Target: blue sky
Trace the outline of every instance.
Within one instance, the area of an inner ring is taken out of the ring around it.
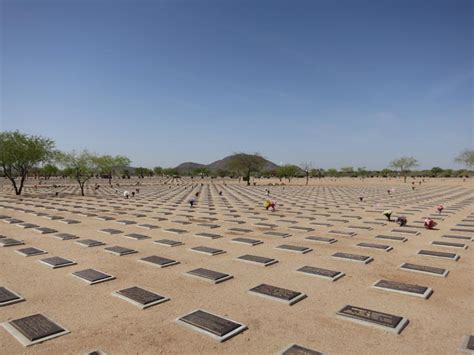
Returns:
[[[326,168],[349,166],[382,169],[394,158],[407,155],[416,157],[424,168],[436,166],[461,168],[452,161],[458,152],[473,145],[473,2],[469,0],[393,0],[230,1],[222,0],[125,1],[119,0],[1,0],[1,129],[20,131],[52,137],[63,151],[86,148],[99,153],[128,155],[135,166],[173,166],[184,161],[208,163],[234,152],[258,152],[274,162],[294,163],[311,162],[314,166]]]

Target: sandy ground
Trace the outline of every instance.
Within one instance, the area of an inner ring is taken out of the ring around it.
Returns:
[[[411,180],[405,184],[400,180],[356,179],[312,179],[309,186],[300,185],[270,186],[271,196],[279,204],[276,212],[265,211],[262,204],[267,186],[249,186],[228,181],[189,180],[171,183],[162,179],[143,179],[137,196],[126,201],[119,193],[125,189],[132,191],[136,186],[119,186],[117,192],[103,185],[95,194],[89,190],[86,197],[78,196],[76,186],[50,180],[46,185],[63,184],[62,188],[33,188],[31,181],[22,200],[11,194],[7,184],[2,187],[0,214],[86,238],[104,241],[105,246],[85,248],[71,240],[64,241],[0,221],[0,235],[24,241],[26,245],[0,248],[0,284],[22,295],[26,301],[0,308],[0,323],[42,312],[70,330],[70,334],[26,348],[0,326],[0,354],[78,354],[99,349],[109,354],[274,354],[293,343],[331,354],[457,354],[463,336],[474,334],[473,259],[471,241],[441,238],[445,233],[474,237],[474,233],[449,231],[465,219],[474,219],[473,201],[474,187],[472,181],[459,179],[431,179],[411,190]],[[174,320],[196,309],[202,309],[245,324],[249,329],[222,343],[182,325]],[[446,206],[436,231],[414,228],[422,233],[418,236],[407,235],[407,242],[373,239],[378,234],[401,236],[390,231],[399,227],[394,223],[371,225],[362,223],[383,218],[381,211],[390,207],[395,215],[406,214],[410,226],[423,226],[414,222],[434,213],[438,202]],[[381,329],[358,324],[336,317],[336,311],[348,304],[406,317],[410,324],[398,335]],[[111,295],[115,291],[132,286],[139,286],[171,298],[171,300],[144,310]],[[291,306],[250,294],[247,290],[264,283],[306,293],[307,298]],[[369,287],[380,278],[431,287],[434,292],[428,300]],[[115,280],[91,286],[74,277],[70,273],[91,267],[115,276]],[[232,279],[216,285],[186,276],[186,272],[200,267],[233,275]],[[305,265],[341,271],[347,275],[334,282],[306,275],[295,271]],[[404,262],[433,266],[450,270],[446,278],[404,271],[397,268]],[[81,211],[160,226],[152,230],[79,215]],[[245,253],[273,258],[280,261],[268,268],[240,262],[235,259]],[[161,269],[137,261],[152,254],[177,260],[181,264]],[[50,256],[59,256],[77,261],[77,265],[53,270],[37,261]],[[336,251],[372,256],[374,261],[365,265],[331,257]],[[421,249],[459,253],[458,262],[415,255]],[[77,220],[82,223],[68,225],[14,209],[21,208]],[[269,229],[254,226],[262,216],[262,222],[278,224],[274,231],[291,233],[291,237],[283,239],[262,234]],[[136,254],[121,257],[105,252],[103,248],[117,245],[137,250]],[[281,243],[313,248],[308,254],[298,254],[276,249]],[[212,256],[191,252],[189,248],[205,246],[226,250],[224,254]],[[48,251],[47,255],[24,257],[14,251],[25,247],[35,247]],[[436,240],[465,243],[468,250],[439,247],[429,244]],[[394,248],[389,252],[356,247],[361,242],[388,244]],[[235,237],[255,238],[265,243],[253,247],[230,242]],[[161,239],[181,240],[185,245],[169,248],[152,242]],[[308,236],[335,237],[335,244],[322,244],[307,240]],[[197,224],[203,222],[202,217],[212,217],[220,227],[213,230]],[[222,238],[212,240],[195,237],[196,232],[220,233]],[[355,231],[358,235],[349,237],[327,234],[331,230]],[[152,239],[134,240],[123,237],[128,233],[146,234]],[[200,189],[197,206],[190,209],[186,201]],[[163,231],[170,227],[188,230],[185,234],[177,235]],[[98,231],[105,228],[120,229],[122,234],[110,235]],[[292,225],[315,228],[310,232],[288,229]],[[251,233],[232,233],[229,228],[249,228]],[[332,223],[331,227],[312,225],[313,221]],[[352,229],[348,226],[372,226],[372,230]],[[192,222],[186,225],[178,224],[176,220]],[[293,225],[280,219],[297,221]],[[390,197],[386,191],[395,188]],[[52,191],[61,191],[57,198]],[[292,183],[304,184],[304,179]],[[333,218],[349,221],[329,221]],[[139,212],[147,217],[136,217]],[[160,221],[152,217],[167,218]],[[245,221],[237,225],[234,220]]]

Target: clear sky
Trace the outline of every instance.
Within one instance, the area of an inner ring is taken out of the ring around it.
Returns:
[[[460,168],[452,158],[462,150],[473,146],[473,0],[372,0],[292,0],[282,1],[198,0],[142,1],[102,0],[1,0],[1,129],[22,131],[54,138],[59,149],[67,150],[87,148],[98,153],[128,155],[134,166],[174,166],[184,161],[208,163],[238,151],[257,152],[277,163],[311,162],[316,167],[335,168],[347,166],[383,169],[394,158],[407,155],[416,157],[424,169],[436,166]]]

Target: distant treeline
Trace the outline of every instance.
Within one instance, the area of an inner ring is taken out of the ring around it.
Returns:
[[[216,178],[221,177],[237,178],[242,176],[239,172],[235,172],[228,170],[220,170],[212,172],[204,168],[196,169],[189,172],[181,172],[175,168],[165,168],[157,167],[153,169],[142,167],[136,168],[126,168],[116,172],[117,177],[125,178],[132,177],[139,177],[139,178],[164,176],[173,177],[212,177]],[[310,178],[339,177],[397,177],[401,176],[400,171],[390,169],[376,170],[371,170],[347,168],[337,169],[311,169],[308,174]],[[443,169],[439,167],[434,167],[431,169],[406,171],[406,175],[410,177],[465,177],[474,176],[474,171],[465,169]],[[252,172],[251,177],[272,178],[302,178],[306,177],[306,172],[302,169],[296,166],[291,169],[284,165],[281,169],[258,171]],[[43,177],[60,176],[68,176],[68,174],[63,174],[59,168],[46,167],[46,169],[39,168],[32,171],[33,174]],[[103,175],[97,174],[96,177],[108,178],[108,175]],[[52,175],[51,171],[56,171]]]
[[[113,178],[120,178],[162,176],[177,177],[181,176],[206,177],[230,177],[242,179],[249,185],[251,177],[276,177],[281,180],[286,178],[290,183],[292,178],[305,177],[307,185],[310,178],[338,177],[392,177],[401,176],[406,180],[410,176],[439,177],[466,177],[473,175],[474,159],[474,151],[466,149],[455,158],[456,162],[464,165],[467,169],[458,170],[446,169],[435,167],[429,170],[414,170],[419,164],[414,157],[402,157],[389,162],[389,168],[378,171],[368,170],[362,166],[356,169],[352,167],[345,167],[338,169],[327,169],[315,168],[312,163],[304,163],[299,166],[288,164],[279,166],[267,160],[257,153],[236,153],[209,165],[210,169],[205,166],[184,170],[176,168],[168,168],[156,167],[152,169],[143,167],[130,167],[131,160],[125,156],[102,155],[85,150],[81,151],[63,152],[56,149],[54,141],[44,137],[25,134],[18,131],[7,132],[0,132],[0,175],[8,179],[11,183],[17,195],[21,194],[25,180],[29,177],[40,177],[48,179],[54,176],[74,179],[78,183],[83,196],[86,182],[94,177],[107,179],[110,186]],[[201,164],[190,164],[195,167]]]

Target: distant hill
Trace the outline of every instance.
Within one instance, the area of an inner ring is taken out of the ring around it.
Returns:
[[[180,174],[188,174],[195,170],[196,169],[202,168],[206,168],[207,167],[206,165],[192,162],[186,162],[182,163],[175,168]]]
[[[230,170],[231,160],[232,162],[233,154],[220,160],[218,160],[207,165],[191,162],[186,162],[179,165],[176,168],[180,174],[189,174],[193,172],[193,170],[200,168],[207,168],[212,173],[216,173],[220,170]],[[272,170],[278,168],[278,165],[264,158],[265,162],[264,170]]]

